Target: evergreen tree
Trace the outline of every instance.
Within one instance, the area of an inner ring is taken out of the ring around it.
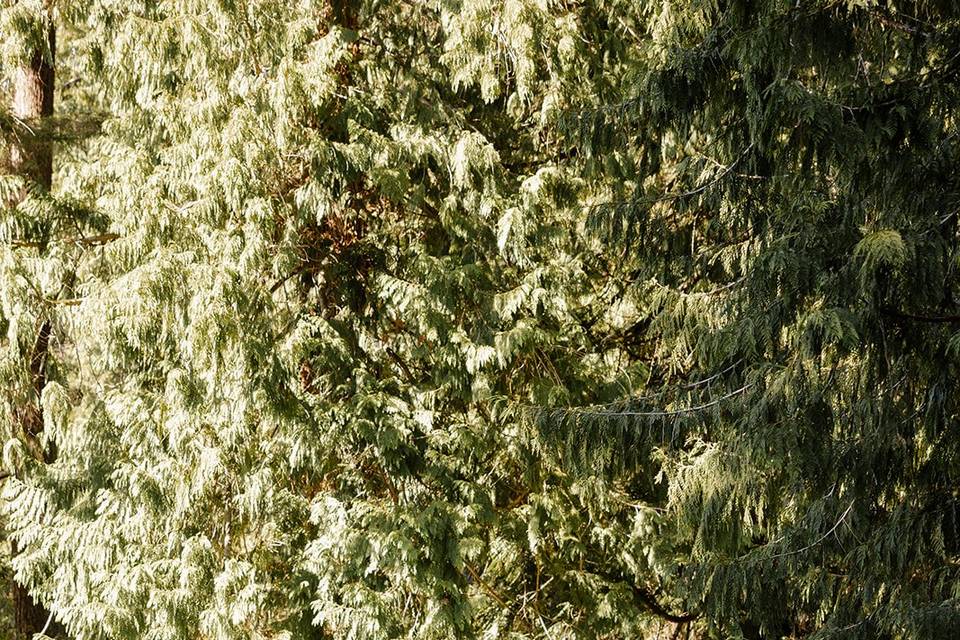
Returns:
[[[660,2],[518,0],[366,1],[320,0],[97,0],[48,4],[22,0],[3,8],[4,73],[32,60],[52,22],[58,26],[59,115],[29,129],[41,140],[71,138],[57,148],[52,181],[5,177],[0,284],[4,446],[3,518],[19,552],[10,561],[17,578],[78,639],[428,638],[815,637],[947,637],[957,623],[956,309],[952,291],[957,254],[956,123],[960,17],[951,2]],[[42,385],[30,371],[40,335],[45,335]]]
[[[566,125],[581,165],[610,196],[586,213],[597,237],[624,251],[621,298],[642,301],[634,326],[646,337],[645,358],[656,373],[641,397],[626,397],[620,402],[538,413],[543,435],[587,456],[566,456],[576,467],[656,473],[664,489],[655,520],[679,555],[671,593],[699,616],[698,629],[716,637],[951,638],[960,627],[958,510],[957,367],[958,151],[956,121],[960,65],[960,15],[954,2],[768,2],[660,4],[643,12],[633,29],[637,45],[623,60],[622,84],[603,106],[585,105]]]
[[[79,146],[58,171],[57,198],[74,203],[80,229],[57,245],[62,255],[8,251],[71,279],[54,304],[44,304],[57,337],[42,398],[45,437],[57,445],[56,461],[39,465],[16,436],[6,447],[8,525],[22,548],[13,568],[77,638],[418,637],[638,635],[647,627],[650,611],[676,619],[656,597],[629,550],[643,516],[624,488],[598,478],[574,479],[537,459],[520,421],[529,406],[613,397],[644,374],[589,332],[587,316],[606,304],[594,276],[616,260],[598,255],[575,222],[578,175],[559,164],[561,149],[549,126],[565,93],[590,94],[584,62],[600,53],[578,45],[575,16],[556,21],[547,6],[527,2],[437,6],[401,3],[151,2],[120,6],[105,2],[63,11],[95,107],[109,112],[100,135]],[[5,322],[17,324],[23,299],[44,303],[12,273],[5,277]],[[539,42],[552,42],[549,60],[523,61]]]

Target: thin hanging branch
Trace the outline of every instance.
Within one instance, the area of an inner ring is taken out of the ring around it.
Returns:
[[[614,417],[628,416],[633,417],[668,417],[700,412],[714,407],[727,400],[743,393],[750,389],[754,384],[749,383],[733,391],[704,404],[672,410],[646,411],[598,411],[577,408],[569,409],[559,409],[560,412],[587,416]]]
[[[627,201],[598,203],[587,207],[588,212],[606,207],[611,207],[651,205],[663,202],[670,202],[684,199],[698,195],[719,183],[732,172],[754,147],[754,143],[750,143],[732,163],[728,165],[712,179],[701,185],[687,191],[672,193],[668,193],[650,197],[645,197]]]
[[[845,519],[854,506],[855,502],[852,500],[846,509],[834,525],[824,534],[814,542],[799,549],[776,554],[770,557],[770,559],[774,559],[802,553],[820,544],[836,530]]]

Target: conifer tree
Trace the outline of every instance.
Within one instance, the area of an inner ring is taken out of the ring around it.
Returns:
[[[76,139],[58,147],[52,189],[6,178],[3,216],[0,279],[4,445],[3,519],[19,550],[11,565],[21,583],[79,640],[374,638],[946,637],[956,625],[956,315],[952,291],[957,255],[956,110],[960,20],[950,2],[657,2],[519,0],[365,1],[301,0],[57,2],[58,72],[72,78],[57,107],[69,121],[31,130]],[[34,1],[4,7],[5,73],[38,43]],[[41,327],[48,326],[43,388],[29,387],[31,355]],[[40,422],[29,438],[20,417],[30,411]]]
[[[951,638],[960,623],[957,578],[957,385],[957,123],[960,15],[952,2],[737,2],[688,5],[670,2],[646,9],[633,27],[638,48],[619,58],[624,69],[617,91],[602,105],[586,105],[569,117],[566,128],[584,171],[594,171],[596,190],[610,194],[585,213],[597,237],[623,250],[621,299],[641,301],[634,324],[649,345],[642,356],[656,372],[644,393],[615,403],[538,413],[542,431],[552,443],[566,443],[568,464],[658,475],[663,489],[655,521],[677,555],[673,595],[698,616],[697,629],[711,637]]]
[[[94,4],[66,11],[97,107],[109,111],[101,134],[80,146],[58,171],[57,199],[73,203],[80,230],[63,243],[61,256],[41,256],[48,269],[67,261],[75,280],[50,311],[59,341],[43,396],[44,436],[57,444],[56,461],[38,466],[17,437],[6,446],[6,464],[17,474],[4,484],[8,525],[22,549],[13,567],[77,638],[417,637],[637,635],[652,612],[676,618],[618,549],[634,535],[634,507],[623,491],[600,478],[574,480],[552,465],[540,465],[519,424],[526,407],[567,397],[610,397],[640,373],[623,367],[583,329],[584,298],[601,305],[585,271],[607,267],[583,263],[583,235],[569,224],[576,177],[560,166],[548,125],[551,95],[590,89],[563,75],[580,67],[576,54],[526,65],[521,55],[541,38],[571,46],[577,30],[574,21],[555,23],[546,7],[524,2],[453,7],[384,2],[343,5],[280,2]],[[11,272],[4,317],[15,318],[19,281]],[[487,32],[490,20],[500,20],[505,33]]]

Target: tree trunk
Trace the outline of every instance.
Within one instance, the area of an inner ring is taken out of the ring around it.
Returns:
[[[53,114],[54,100],[54,58],[56,42],[55,29],[51,22],[48,29],[49,60],[45,51],[39,50],[33,52],[30,64],[16,70],[12,112],[15,117],[28,123]],[[47,189],[51,188],[52,174],[52,141],[26,131],[22,133],[19,143],[13,146],[11,157],[12,170],[26,177]]]
[[[12,580],[12,594],[14,613],[14,640],[31,640],[36,633],[44,632],[54,638],[59,630],[51,618],[50,612],[32,598],[25,587]],[[16,542],[11,542],[11,551],[14,556],[17,551]]]
[[[54,106],[54,60],[56,44],[56,34],[51,17],[48,13],[47,44],[48,50],[37,50],[32,53],[30,64],[16,70],[12,111],[14,116],[27,124],[52,115]],[[50,190],[52,183],[53,142],[41,135],[35,135],[29,127],[10,151],[11,170],[23,176],[43,189]],[[45,608],[33,598],[25,587],[14,580],[11,587],[14,613],[14,640],[30,640],[35,634],[43,632],[52,637],[63,637],[62,628]],[[36,436],[43,424],[39,399],[46,381],[45,366],[49,341],[50,323],[42,322],[30,359],[34,396],[30,401],[38,404],[23,407],[17,414],[24,437]],[[17,553],[16,543],[12,543],[12,557]]]

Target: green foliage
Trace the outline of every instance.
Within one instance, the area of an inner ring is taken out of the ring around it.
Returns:
[[[667,376],[651,385],[646,396],[591,408],[538,412],[540,432],[565,449],[568,462],[582,468],[630,469],[649,458],[669,492],[659,505],[671,515],[687,581],[673,594],[704,617],[704,633],[727,637],[947,637],[960,619],[956,590],[956,500],[957,440],[951,436],[956,419],[956,361],[946,349],[957,320],[955,292],[957,180],[950,167],[957,161],[956,124],[948,115],[957,105],[958,20],[951,3],[767,3],[703,4],[694,9],[668,3],[651,10],[634,69],[626,74],[618,109],[584,107],[586,126],[568,127],[570,143],[583,151],[583,168],[615,152],[635,166],[630,187],[618,194],[607,168],[593,179],[612,196],[587,214],[592,232],[631,256],[621,267],[633,280],[634,298],[650,301],[645,330],[654,369],[711,379],[710,385],[686,391]]]
[[[0,379],[4,387],[4,525],[20,546],[11,568],[78,640],[282,638],[620,638],[691,631],[701,637],[945,637],[958,624],[956,383],[957,137],[960,18],[949,3],[662,3],[461,0],[433,2],[100,1],[56,4],[60,125],[38,132],[59,137],[53,191],[4,177],[0,216]],[[5,74],[30,50],[39,4],[20,2],[3,8]],[[31,377],[42,327],[49,327],[43,391],[35,398]],[[28,406],[42,414],[42,431],[17,429]]]

